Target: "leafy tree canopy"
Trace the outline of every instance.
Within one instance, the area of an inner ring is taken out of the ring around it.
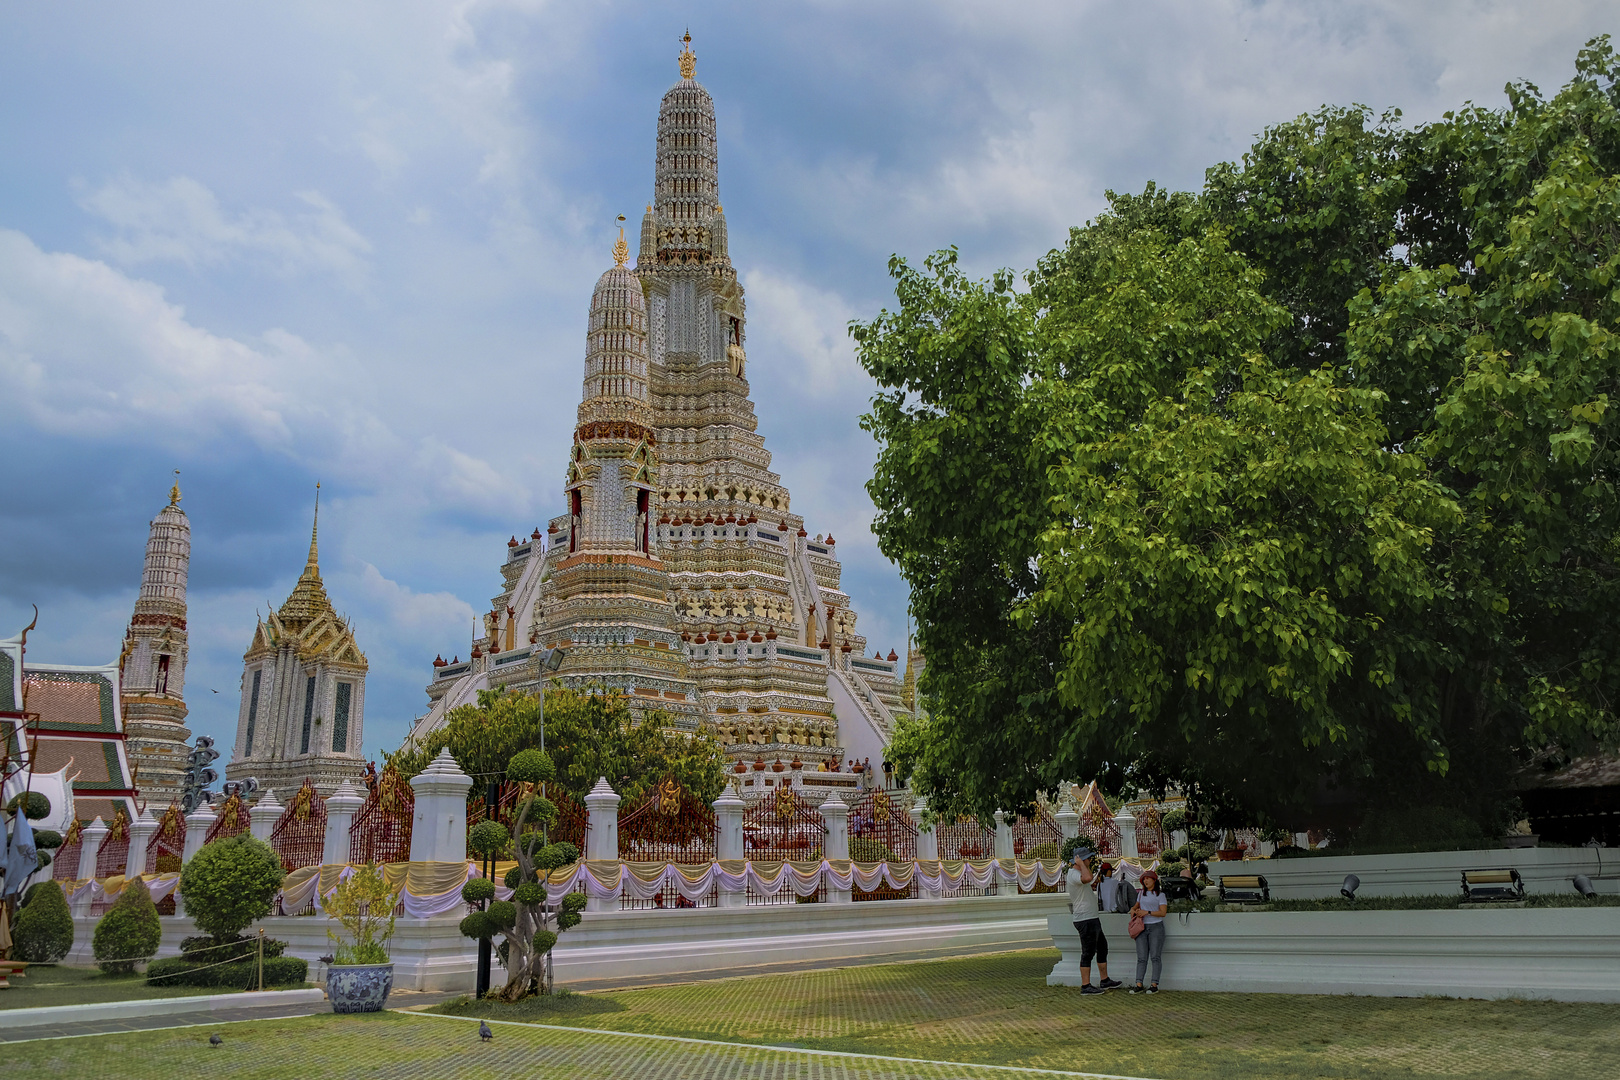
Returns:
[[[1208,805],[1279,820],[1346,819],[1368,804],[1454,806],[1488,826],[1504,808],[1509,772],[1529,757],[1575,754],[1615,739],[1620,646],[1616,424],[1608,406],[1620,389],[1620,65],[1603,37],[1580,51],[1574,79],[1550,100],[1527,84],[1509,85],[1506,110],[1468,107],[1415,129],[1362,108],[1327,108],[1268,130],[1242,161],[1210,168],[1202,193],[1109,194],[1110,209],[1040,261],[1018,290],[1010,272],[970,281],[947,250],[916,266],[892,259],[898,308],[851,327],[862,363],[882,387],[865,422],[881,444],[871,491],[879,544],[911,583],[930,716],[902,727],[891,753],[945,811],[1019,807],[1071,777],[1185,787]]]
[[[666,730],[667,715],[656,711],[637,723],[623,694],[574,691],[566,688],[546,688],[544,704],[545,754],[555,771],[555,782],[579,800],[605,775],[627,805],[636,802],[668,775],[707,802],[717,797],[723,786],[724,757],[718,745],[707,735]],[[482,794],[481,781],[506,777],[510,762],[530,763],[532,759],[522,754],[540,748],[541,713],[538,695],[507,692],[503,689],[479,693],[479,703],[452,709],[444,725],[418,744],[408,744],[387,758],[406,779],[422,771],[441,749],[447,747],[463,771],[476,779],[473,795]]]

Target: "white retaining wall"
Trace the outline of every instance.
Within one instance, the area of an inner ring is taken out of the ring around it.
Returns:
[[[1579,873],[1590,876],[1598,892],[1620,894],[1620,850],[1583,848],[1524,848],[1357,856],[1314,856],[1290,859],[1209,862],[1210,876],[1263,874],[1267,879],[1274,899],[1309,899],[1338,896],[1345,875],[1356,874],[1361,882],[1357,895],[1367,897],[1455,894],[1461,899],[1460,872],[1471,869],[1517,868],[1528,892],[1573,894],[1572,878]]]
[[[721,908],[587,912],[581,924],[562,935],[555,954],[556,978],[561,985],[589,980],[661,977],[835,958],[855,961],[924,954],[944,956],[1049,946],[1048,915],[1068,909],[1063,893],[928,900],[877,901],[848,904],[792,904]],[[460,914],[431,919],[398,918],[389,950],[395,965],[395,986],[406,989],[472,991],[475,973],[476,943],[459,935]],[[286,954],[309,960],[311,980],[324,982],[324,968],[317,959],[332,952],[333,942],[325,936],[331,920],[318,915],[269,918],[261,922],[268,936],[289,942]],[[198,933],[188,917],[164,917],[160,956],[177,955],[181,938]],[[65,963],[93,965],[90,944],[95,918],[75,918],[75,946]],[[497,965],[492,976],[499,983],[503,974]]]
[[[1620,1002],[1620,908],[1473,908],[1461,910],[1199,913],[1168,918],[1161,987],[1170,990],[1402,996],[1438,995],[1469,998],[1528,998],[1591,1002]],[[1051,915],[1049,932],[1063,956],[1046,979],[1049,985],[1079,986],[1079,936],[1067,914]],[[1135,944],[1127,934],[1125,915],[1105,915],[1102,920],[1111,951],[1110,975],[1129,985],[1135,978]]]

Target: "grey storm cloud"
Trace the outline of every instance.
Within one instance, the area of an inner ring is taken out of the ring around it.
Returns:
[[[690,20],[701,78],[718,103],[722,197],[750,306],[750,374],[762,432],[811,532],[835,532],[864,633],[883,650],[904,647],[906,592],[866,531],[873,511],[863,489],[876,449],[857,424],[874,388],[856,363],[845,327],[888,301],[887,260],[957,244],[970,271],[1027,267],[1105,205],[1106,189],[1197,188],[1208,165],[1239,157],[1264,127],[1326,103],[1397,107],[1417,123],[1471,100],[1495,108],[1509,79],[1560,86],[1582,41],[1612,28],[1612,4],[1491,2],[869,3],[630,5],[378,0],[343,4],[8,7],[0,22],[0,96],[29,104],[0,114],[0,399],[7,403],[0,632],[43,608],[36,654],[83,664],[113,658],[133,599],[145,529],[179,467],[193,526],[192,725],[228,737],[254,612],[283,598],[302,564],[315,479],[323,481],[322,567],[335,602],[352,617],[369,659],[367,751],[392,749],[417,711],[433,653],[466,653],[474,615],[496,591],[504,541],[555,514],[580,383],[586,306],[621,212],[634,219],[650,195],[657,100],[675,77],[676,40]]]

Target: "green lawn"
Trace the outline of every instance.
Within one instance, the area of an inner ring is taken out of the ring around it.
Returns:
[[[1583,1080],[1614,1076],[1620,1056],[1620,1010],[1611,1005],[1194,993],[1089,997],[1043,984],[1057,954],[1044,950],[951,960],[818,971],[562,997],[510,1006],[465,1002],[441,1010],[502,1018],[492,1044],[480,1044],[471,1020],[398,1013],[303,1018],[7,1044],[7,1061],[16,1069],[52,1075],[104,1074],[112,1061],[121,1080],[286,1080],[290,1077],[479,1080],[522,1076],[576,1080],[659,1080],[663,1078],[958,1078],[976,1080],[1043,1073],[998,1073],[977,1066],[994,1065],[1175,1080],[1263,1080],[1443,1077],[1459,1080]],[[716,1040],[724,1045],[701,1045],[626,1033]],[[954,1064],[907,1064],[862,1055],[882,1055]],[[226,1040],[218,1049],[206,1041],[216,1031]]]
[[[21,978],[12,976],[10,990],[0,990],[0,1010],[196,995],[215,992],[207,989],[149,987],[143,975],[105,975],[95,968],[70,967],[62,965],[31,965]]]
[[[848,968],[575,996],[514,1006],[463,1001],[436,1010],[553,1024],[956,1061],[1175,1078],[1276,1077],[1512,1077],[1525,1080],[1615,1076],[1620,1070],[1620,1007],[1513,1001],[1166,992],[1156,996],[1107,995],[1083,998],[1076,989],[1044,985],[1057,952],[1040,950],[943,961]]]

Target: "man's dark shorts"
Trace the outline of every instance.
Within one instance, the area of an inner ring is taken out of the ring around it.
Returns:
[[[1089,967],[1094,957],[1099,965],[1108,961],[1108,942],[1102,930],[1100,919],[1094,919],[1075,923],[1081,942],[1081,967]]]

